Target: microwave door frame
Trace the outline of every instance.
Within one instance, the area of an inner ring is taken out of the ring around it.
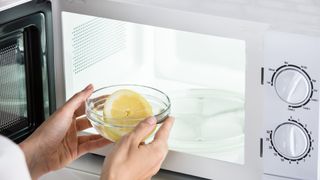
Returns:
[[[56,32],[54,36],[56,81],[57,102],[58,106],[63,104],[66,100],[65,89],[65,73],[63,55],[63,44],[61,15],[63,11],[113,19],[180,30],[244,40],[246,43],[246,63],[245,106],[245,161],[243,165],[236,164],[197,156],[178,152],[170,151],[162,167],[164,169],[206,178],[224,180],[234,179],[236,177],[240,180],[252,180],[261,179],[262,175],[262,159],[260,156],[260,141],[263,115],[262,106],[263,106],[262,99],[262,87],[260,79],[263,55],[263,40],[264,32],[269,28],[267,24],[246,21],[189,12],[148,6],[103,0],[75,0],[73,1],[52,1],[53,13],[54,32]]]

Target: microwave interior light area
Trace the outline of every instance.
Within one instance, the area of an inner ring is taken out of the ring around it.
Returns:
[[[170,136],[169,146],[171,150],[203,157],[240,164],[244,164],[244,131],[245,113],[244,109],[245,97],[246,41],[222,37],[134,23],[67,12],[62,12],[62,19],[66,95],[67,99],[91,82],[97,88],[118,84],[139,84],[154,87],[168,94],[172,102],[172,116],[177,117]]]

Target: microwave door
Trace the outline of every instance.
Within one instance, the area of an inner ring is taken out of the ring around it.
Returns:
[[[44,90],[48,90],[45,85],[47,76],[46,75],[46,59],[45,54],[41,50],[46,47],[45,44],[43,25],[45,21],[45,17],[43,13],[37,13],[19,18],[9,16],[10,11],[1,12],[3,18],[1,18],[2,25],[0,27],[0,85],[1,89],[0,98],[0,134],[4,135],[18,143],[26,138],[42,123],[49,113],[46,109],[48,110],[50,101],[46,98],[49,94]],[[8,20],[11,18],[15,20]]]
[[[59,32],[54,35],[57,102],[60,105],[88,83],[93,83],[96,88],[117,84],[140,84],[154,87],[163,91],[168,94],[172,102],[172,114],[176,119],[169,141],[169,147],[170,151],[162,167],[168,170],[210,179],[227,180],[236,178],[240,180],[251,180],[262,179],[262,143],[261,139],[262,111],[262,91],[261,78],[263,35],[268,26],[264,24],[167,9],[105,0],[93,1],[77,0],[75,1],[52,1],[53,13],[55,27],[54,31]]]

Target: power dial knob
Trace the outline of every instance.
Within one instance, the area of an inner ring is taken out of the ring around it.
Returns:
[[[308,134],[307,130],[298,124],[289,122],[280,125],[276,128],[273,134],[272,139],[272,143],[275,149],[279,155],[289,160],[298,160],[304,158],[307,154],[309,150],[311,145],[310,138]]]
[[[298,107],[307,103],[311,97],[312,95],[312,83],[307,73],[298,67],[296,66],[289,65],[281,68],[276,71],[273,77],[273,84],[278,95],[283,101],[294,107]]]

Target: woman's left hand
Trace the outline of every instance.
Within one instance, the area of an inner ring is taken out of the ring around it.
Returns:
[[[24,151],[27,163],[32,179],[36,179],[46,173],[62,168],[80,156],[90,151],[105,146],[111,142],[98,135],[78,136],[77,132],[91,127],[90,123],[84,116],[84,101],[92,94],[93,86],[89,85],[82,91],[73,96],[66,104],[59,109],[47,120],[28,138],[20,144],[21,149]]]

